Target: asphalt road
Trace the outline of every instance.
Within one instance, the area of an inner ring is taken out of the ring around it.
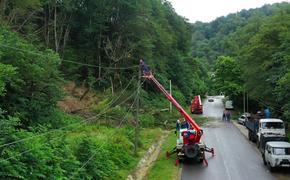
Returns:
[[[270,173],[268,169],[263,164],[260,152],[257,149],[254,144],[248,141],[235,126],[231,123],[222,122],[221,119],[223,110],[223,106],[221,97],[214,97],[214,102],[204,101],[204,115],[215,118],[217,120],[209,122],[204,128],[203,142],[209,147],[214,147],[216,155],[212,158],[210,154],[207,154],[208,166],[193,163],[191,164],[184,164],[183,166],[181,178],[183,180],[263,180],[290,179],[290,174],[287,169],[286,172]]]

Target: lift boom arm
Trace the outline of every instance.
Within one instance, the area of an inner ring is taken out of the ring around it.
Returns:
[[[198,124],[194,121],[191,117],[171,95],[167,91],[157,80],[151,73],[150,71],[149,74],[144,73],[144,70],[143,72],[143,77],[147,79],[152,81],[157,87],[166,97],[177,109],[180,113],[186,120],[191,126],[195,131],[196,129],[197,135],[195,141],[198,142],[199,142],[202,135],[202,131]]]

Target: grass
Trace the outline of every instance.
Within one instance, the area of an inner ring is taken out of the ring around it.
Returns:
[[[153,143],[159,139],[162,134],[162,130],[159,128],[142,128],[140,131],[140,138],[138,150],[137,155],[133,155],[134,147],[133,143],[134,141],[134,129],[131,127],[124,127],[116,129],[116,128],[104,126],[104,125],[91,124],[87,125],[84,125],[75,129],[67,134],[66,138],[68,141],[71,148],[76,149],[80,141],[84,138],[92,138],[97,143],[102,142],[109,145],[110,142],[115,142],[117,137],[119,142],[123,144],[127,147],[127,151],[131,152],[132,161],[128,167],[118,169],[118,173],[122,178],[126,179],[129,174],[136,166],[142,156],[146,153],[148,149]]]
[[[163,145],[160,153],[156,161],[149,171],[147,178],[149,180],[168,180],[177,179],[179,175],[179,172],[181,167],[180,166],[176,167],[175,164],[175,155],[172,155],[168,160],[165,155],[167,151],[173,150],[172,149],[176,146],[176,135],[175,135],[172,130],[169,135],[165,141]],[[204,116],[192,114],[191,116],[195,121],[200,126],[210,120]]]
[[[176,135],[172,132],[170,132],[170,133],[166,140],[165,141],[158,158],[152,168],[150,169],[148,174],[147,177],[148,180],[165,180],[176,179],[177,176],[178,178],[179,169],[180,171],[180,166],[175,166],[175,157],[174,155],[172,156],[168,159],[166,157],[166,151],[170,151],[176,144]]]

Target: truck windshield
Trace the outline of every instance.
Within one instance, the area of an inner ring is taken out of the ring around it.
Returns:
[[[284,127],[283,123],[279,122],[264,122],[263,121],[262,126],[263,129],[268,128],[280,129],[284,128]]]
[[[274,149],[273,154],[276,155],[290,155],[290,148],[274,148],[273,151]]]

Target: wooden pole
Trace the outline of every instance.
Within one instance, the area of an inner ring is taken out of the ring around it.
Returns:
[[[170,85],[169,83],[170,87],[170,94],[172,97],[172,85],[171,80],[169,81]],[[172,102],[170,102],[170,107],[169,105],[170,114],[172,111]]]
[[[137,90],[135,106],[136,107],[135,120],[136,125],[135,128],[135,134],[134,151],[137,156],[138,149],[139,135],[140,128],[139,125],[139,99],[141,84],[141,67],[139,67],[138,77]]]

